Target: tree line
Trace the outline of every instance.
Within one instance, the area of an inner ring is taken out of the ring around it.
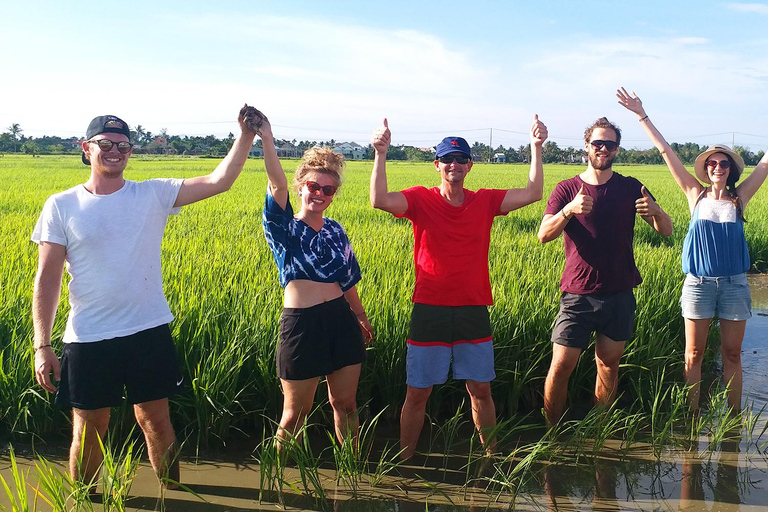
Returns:
[[[221,140],[214,135],[202,136],[190,136],[168,135],[166,128],[155,134],[138,124],[131,132],[131,139],[136,145],[135,153],[141,154],[192,155],[220,157],[227,153],[235,140],[233,132]],[[18,123],[14,123],[0,134],[0,153],[23,153],[33,155],[79,153],[81,139],[77,137],[63,138],[56,136],[26,137]],[[471,148],[474,160],[485,162],[501,160],[511,163],[525,163],[530,161],[530,145],[521,145],[516,148],[499,145],[495,149],[481,142],[475,142]],[[586,151],[582,148],[561,148],[553,140],[544,143],[542,156],[544,163],[585,163]],[[665,163],[657,148],[648,149],[622,148],[616,159],[617,163],[652,165]],[[389,147],[388,160],[433,161],[435,154],[432,150],[405,145]],[[685,164],[692,165],[697,155],[708,147],[690,142],[682,144],[670,143],[671,147]],[[277,139],[275,144],[279,147],[287,145],[301,152],[314,146],[334,146],[338,143],[333,139],[326,141],[304,141]],[[753,152],[743,146],[735,146],[733,150],[740,154],[748,166],[754,166],[764,156],[764,151]],[[373,146],[367,145],[365,159],[373,159]],[[261,139],[253,147],[261,147]]]

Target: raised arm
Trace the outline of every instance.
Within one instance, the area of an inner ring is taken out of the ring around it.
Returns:
[[[527,184],[525,188],[508,189],[500,208],[504,214],[540,200],[543,195],[543,180],[542,147],[544,142],[548,136],[547,127],[539,120],[537,115],[534,115],[533,121],[530,130],[531,152],[531,164]]]
[[[375,208],[383,210],[395,215],[402,215],[407,211],[408,205],[407,200],[401,192],[388,192],[387,178],[386,173],[386,160],[387,150],[391,140],[391,134],[386,117],[383,121],[383,126],[374,131],[371,142],[375,153],[370,185],[370,199],[371,205]]]
[[[289,192],[288,187],[288,180],[279,160],[275,146],[274,137],[272,132],[271,125],[267,118],[263,117],[262,121],[258,129],[257,133],[261,139],[264,153],[264,161],[270,189],[272,196],[281,208],[285,209],[288,199]]]
[[[741,200],[744,207],[762,185],[768,175],[768,153],[767,151],[753,171],[741,184],[736,187],[738,195]]]
[[[652,122],[642,106],[642,102],[634,91],[630,94],[623,87],[617,90],[618,103],[636,114],[650,140],[660,152],[667,166],[675,180],[688,198],[689,205],[694,205],[703,187],[694,176],[687,171],[679,158]]]
[[[62,245],[49,242],[40,242],[38,249],[38,269],[35,279],[32,306],[34,333],[34,370],[37,383],[48,392],[55,392],[56,387],[51,380],[51,371],[56,381],[60,380],[60,363],[51,346],[51,335],[55,317],[59,302],[62,283],[62,277],[66,254],[66,248]]]
[[[670,236],[673,230],[672,220],[667,213],[663,210],[649,193],[644,185],[641,188],[642,197],[636,201],[636,211],[655,231],[664,236]]]
[[[243,167],[252,146],[256,131],[247,125],[258,125],[258,117],[262,115],[259,111],[246,105],[240,110],[238,121],[241,131],[227,155],[212,173],[208,175],[185,179],[180,189],[174,206],[178,207],[190,204],[229,190],[239,175]]]

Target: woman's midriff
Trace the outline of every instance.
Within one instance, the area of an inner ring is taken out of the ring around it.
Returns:
[[[343,293],[338,283],[323,283],[306,280],[294,280],[289,282],[285,288],[284,299],[284,307],[289,308],[306,308],[336,299],[344,294]]]

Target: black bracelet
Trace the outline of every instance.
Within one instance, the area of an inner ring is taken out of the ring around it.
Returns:
[[[39,350],[43,348],[49,347],[53,347],[52,346],[49,342],[49,344],[38,346],[40,347],[36,347],[33,349],[33,353],[35,353]]]
[[[640,119],[639,118],[639,122],[642,122],[648,119],[649,117],[647,114],[646,116]]]

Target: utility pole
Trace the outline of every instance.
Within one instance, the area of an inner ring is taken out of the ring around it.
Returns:
[[[493,156],[493,151],[492,132],[493,128],[489,128],[490,133],[489,144],[489,164],[492,160]]]

